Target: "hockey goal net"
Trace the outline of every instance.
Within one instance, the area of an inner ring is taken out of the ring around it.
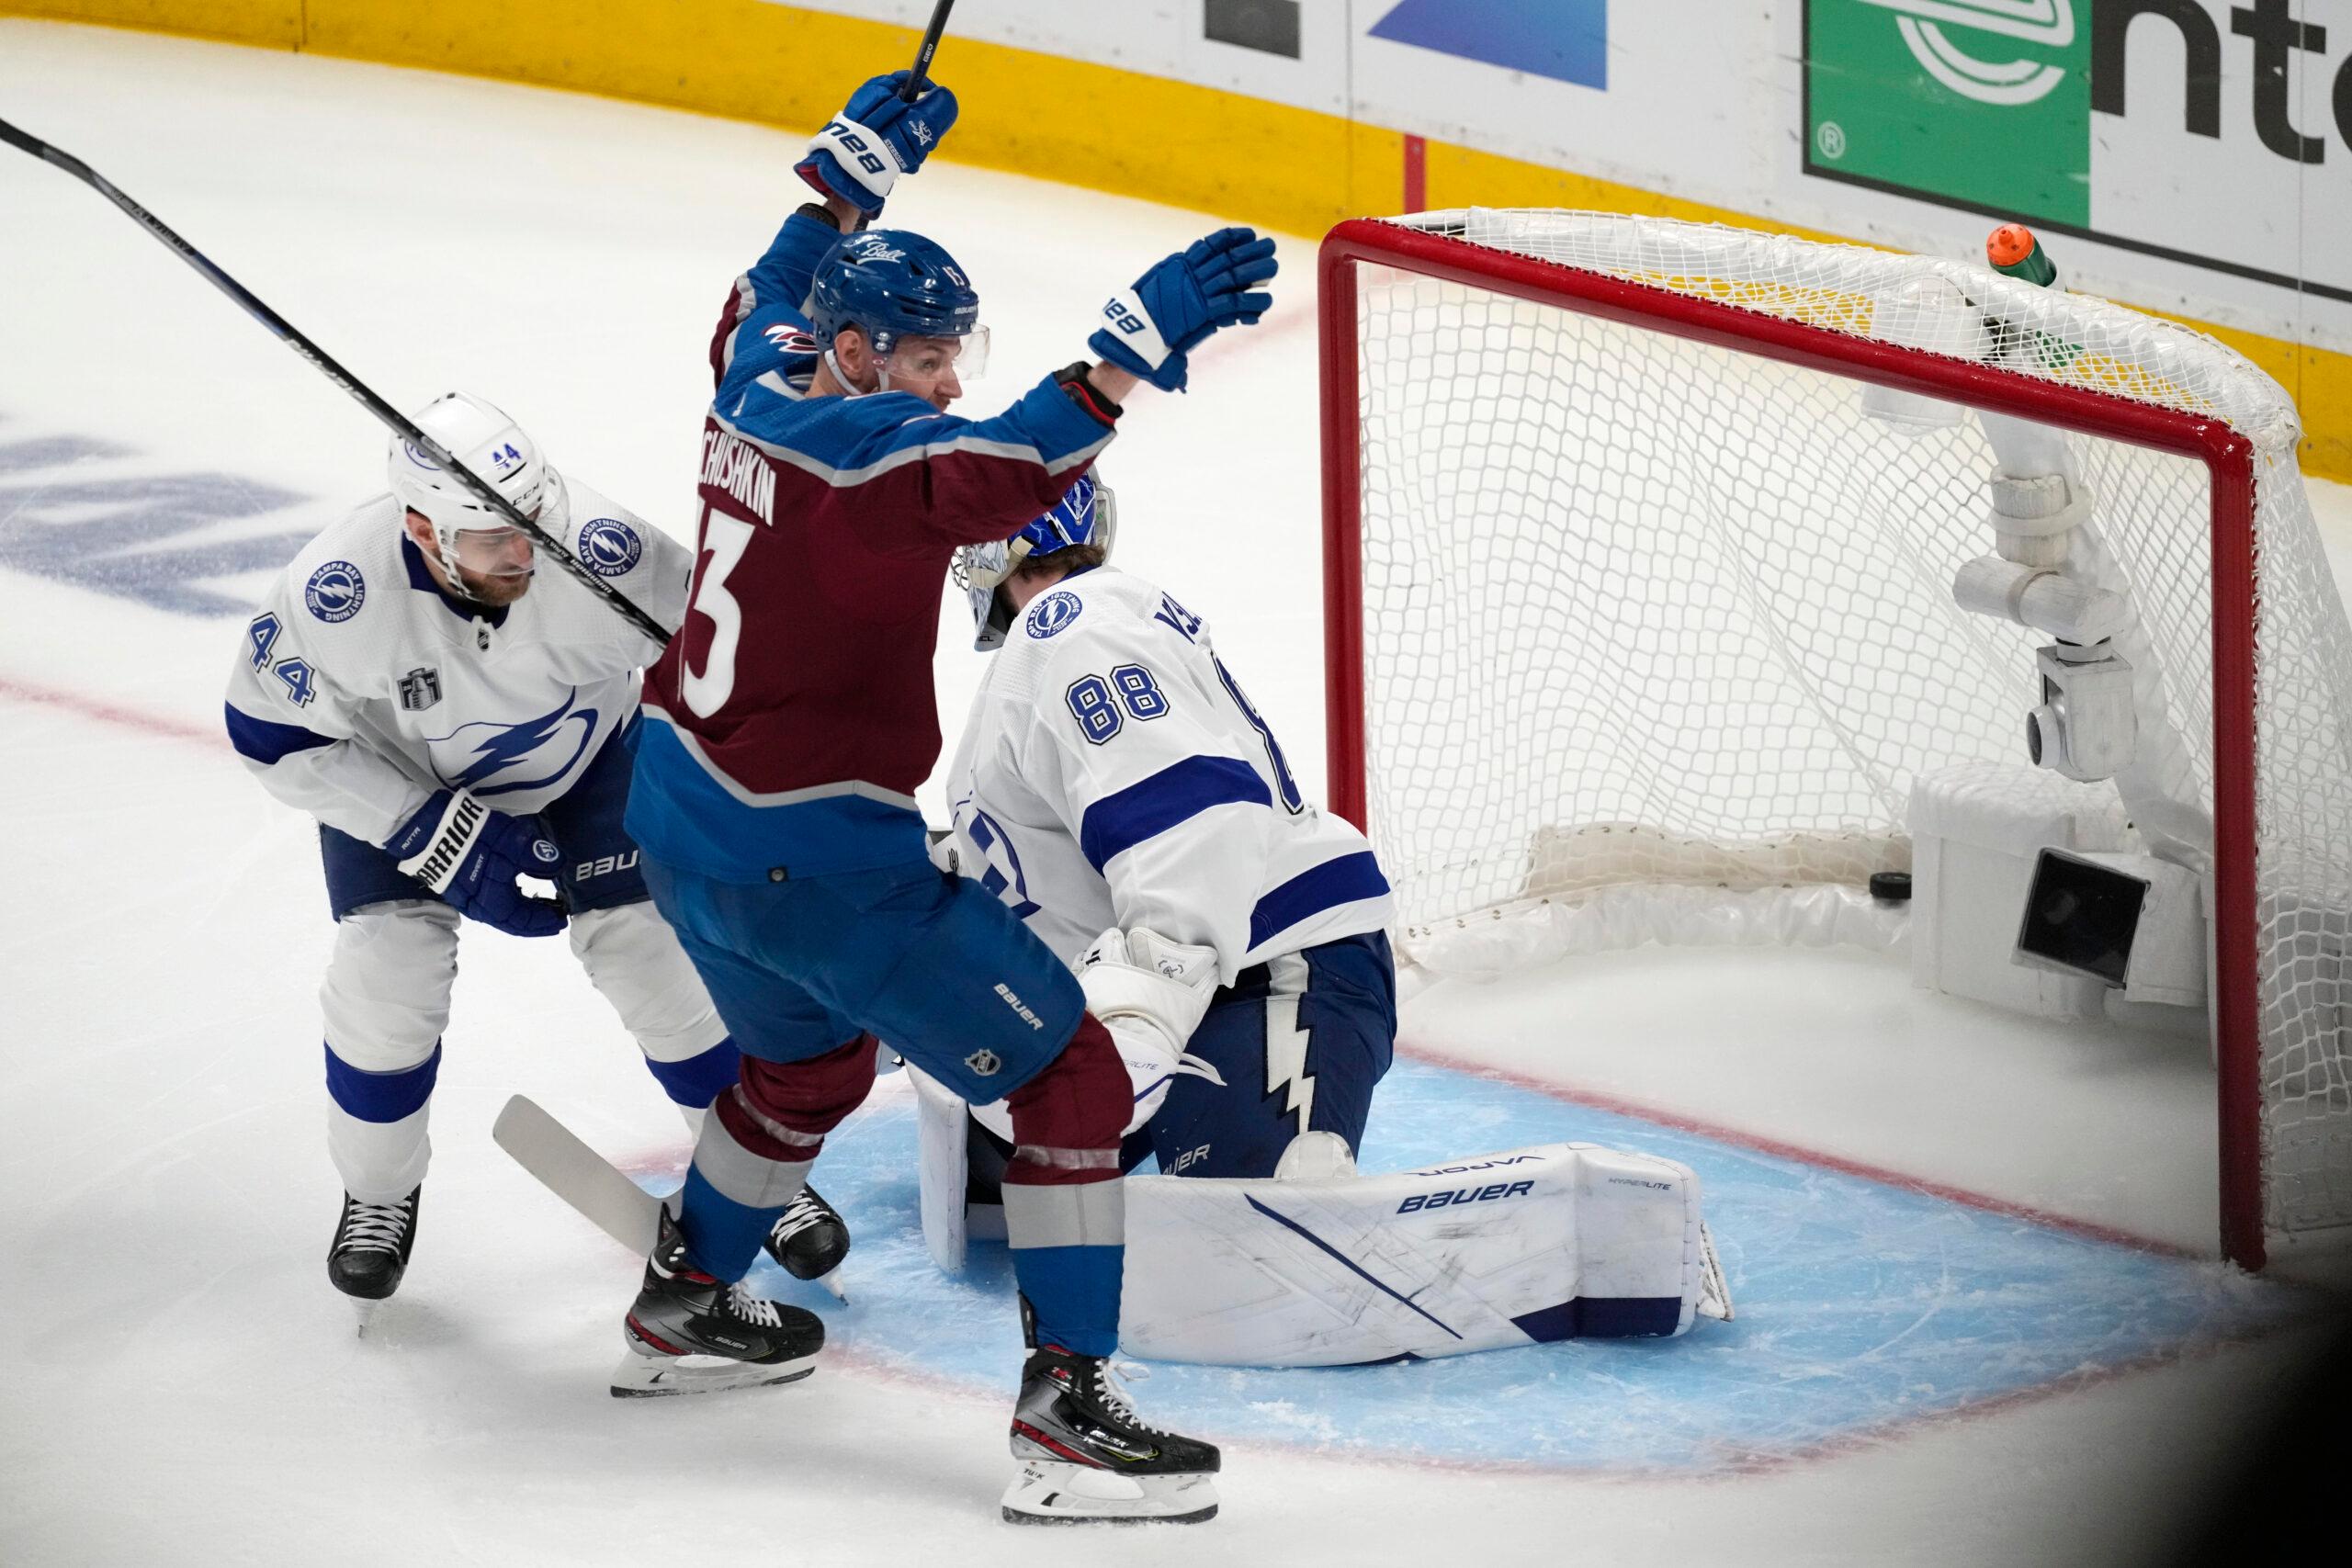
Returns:
[[[2352,1224],[2352,641],[2294,460],[2300,426],[2285,392],[2235,352],[2174,323],[1964,264],[1676,221],[1577,212],[1476,209],[1340,224],[1321,251],[1329,761],[1333,807],[1367,828],[1397,891],[1402,951],[1440,970],[1643,940],[1784,940],[1789,920],[1886,946],[1902,935],[1860,889],[1872,873],[1909,868],[1906,807],[1916,779],[1965,763],[2023,765],[2042,633],[1961,607],[1954,574],[1994,548],[1987,481],[2020,439],[2059,451],[2092,509],[2072,532],[2070,569],[2123,599],[2139,750],[2124,779],[2098,784],[2125,835],[2199,871],[2211,923],[2209,996],[2220,1096],[2223,1250],[2258,1268],[2268,1234]]]

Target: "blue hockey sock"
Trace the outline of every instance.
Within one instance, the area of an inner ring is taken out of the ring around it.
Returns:
[[[1125,1247],[1099,1245],[1016,1248],[1012,1252],[1018,1286],[1033,1309],[1037,1345],[1057,1345],[1079,1354],[1106,1357],[1116,1352]]]

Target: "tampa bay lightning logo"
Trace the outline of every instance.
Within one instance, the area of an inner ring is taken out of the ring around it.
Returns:
[[[623,522],[611,518],[596,518],[582,525],[578,536],[578,557],[593,572],[608,579],[621,576],[635,567],[642,557],[642,544],[635,531]]]
[[[1030,609],[1026,622],[1028,633],[1032,637],[1040,639],[1051,637],[1074,622],[1082,609],[1082,601],[1074,593],[1057,591],[1043,596]]]
[[[539,839],[533,841],[532,851],[536,859],[544,863],[552,864],[559,859],[560,852],[557,845],[546,839]]]
[[[351,562],[335,559],[318,568],[308,580],[305,591],[305,603],[311,613],[323,622],[337,623],[346,621],[359,612],[367,594],[361,571]]]
[[[446,784],[486,797],[545,787],[564,778],[584,753],[597,728],[598,710],[575,706],[578,693],[574,686],[557,708],[536,717],[511,724],[492,720],[466,723],[445,736],[426,738],[434,751],[435,767]],[[492,780],[508,770],[526,770],[530,776]],[[460,762],[454,773],[449,768],[451,759]]]

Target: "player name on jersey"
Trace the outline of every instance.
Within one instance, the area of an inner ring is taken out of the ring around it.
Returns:
[[[706,427],[701,484],[723,491],[761,522],[773,526],[776,475],[765,454],[751,444],[714,424]]]

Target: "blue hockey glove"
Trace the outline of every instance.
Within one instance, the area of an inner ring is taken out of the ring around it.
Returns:
[[[879,213],[899,175],[915,173],[957,118],[957,102],[950,90],[933,83],[910,104],[899,96],[910,73],[903,70],[870,79],[853,95],[846,107],[818,133],[796,172],[819,191],[855,204],[868,218]]]
[[[1220,230],[1156,265],[1128,290],[1114,295],[1102,311],[1107,324],[1091,334],[1088,346],[1102,359],[1166,390],[1182,390],[1187,381],[1186,354],[1219,328],[1254,324],[1272,302],[1268,293],[1249,291],[1277,275],[1274,242],[1244,226]]]
[[[435,793],[384,845],[405,874],[414,877],[467,917],[523,937],[552,935],[565,929],[566,916],[558,902],[525,896],[515,881],[526,874],[552,880],[560,852],[535,818],[518,817],[493,810],[468,792],[443,790]]]

